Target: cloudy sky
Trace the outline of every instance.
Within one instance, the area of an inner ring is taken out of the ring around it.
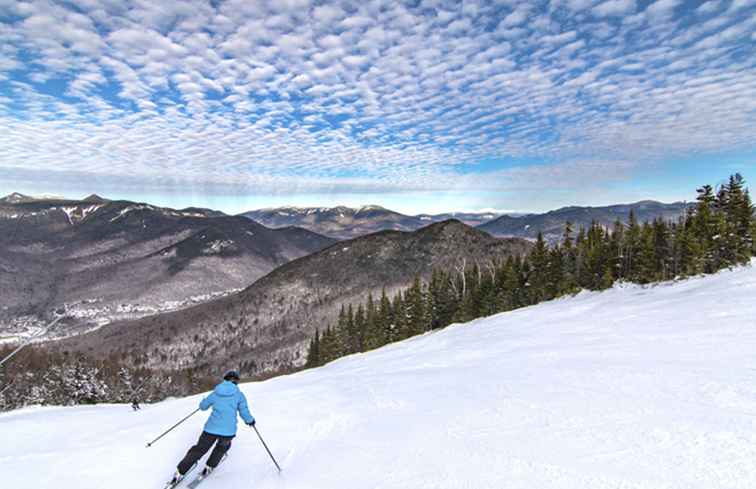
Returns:
[[[406,212],[493,209],[535,211],[573,204],[597,204],[653,198],[665,200],[692,199],[696,185],[718,182],[736,170],[756,181],[756,0],[624,0],[325,2],[311,0],[123,1],[119,0],[31,1],[0,0],[0,192],[54,193],[77,198],[93,192],[173,206],[202,205],[233,212],[273,205],[379,204]]]

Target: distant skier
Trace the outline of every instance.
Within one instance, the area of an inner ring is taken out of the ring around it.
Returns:
[[[138,399],[134,398],[132,401],[132,405],[131,406],[134,411],[137,411],[141,409]]]
[[[169,485],[174,486],[180,482],[186,474],[209,449],[216,444],[202,472],[203,477],[208,475],[218,465],[230,448],[232,440],[236,434],[237,424],[237,412],[248,426],[255,426],[255,420],[249,411],[246,398],[237,385],[240,379],[239,373],[233,370],[226,373],[223,377],[224,381],[216,386],[213,392],[200,402],[199,408],[204,411],[212,406],[212,412],[196,445],[190,448],[186,455],[179,463],[175,474]]]

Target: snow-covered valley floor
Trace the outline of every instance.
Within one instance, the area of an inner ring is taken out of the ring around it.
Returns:
[[[375,351],[342,359],[322,368],[243,386],[259,428],[285,471],[279,476],[253,432],[242,425],[228,459],[201,487],[205,489],[362,489],[489,488],[660,489],[665,488],[756,489],[756,268],[751,267],[678,283],[646,288],[625,285],[603,293],[589,293],[453,327]],[[68,408],[32,408],[0,415],[0,488],[103,489],[161,488],[176,463],[200,433],[206,414],[200,413],[149,449],[144,444],[194,409],[201,396],[150,405],[136,413],[121,405]]]

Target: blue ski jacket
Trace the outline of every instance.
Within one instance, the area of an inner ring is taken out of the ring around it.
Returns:
[[[204,427],[204,431],[211,434],[222,436],[235,436],[237,429],[237,412],[248,425],[255,421],[249,410],[246,398],[237,385],[229,381],[224,381],[215,387],[214,391],[200,402],[200,409],[204,411],[212,407],[212,412]]]

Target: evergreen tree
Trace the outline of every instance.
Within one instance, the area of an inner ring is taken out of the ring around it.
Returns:
[[[404,304],[401,290],[395,295],[391,305],[391,309],[390,320],[388,321],[386,334],[387,340],[387,344],[407,338],[404,336],[405,328],[405,313]]]
[[[352,304],[348,305],[345,324],[342,330],[343,346],[343,354],[346,355],[357,352],[357,346],[358,332],[355,323],[354,312]]]
[[[367,324],[366,320],[365,309],[363,305],[359,303],[354,319],[354,323],[355,339],[353,340],[354,352],[362,352],[366,351],[366,336]]]
[[[564,294],[571,293],[577,289],[576,269],[577,259],[576,250],[573,243],[572,232],[573,232],[571,223],[568,221],[565,226],[565,231],[563,237],[563,241],[561,262],[562,266],[561,279],[557,288],[559,294]]]
[[[383,288],[379,306],[378,319],[376,327],[377,329],[377,346],[382,346],[394,340],[390,333],[392,329],[393,317],[391,304],[385,289]]]
[[[626,238],[623,247],[623,259],[622,276],[630,280],[637,281],[639,277],[639,273],[637,270],[637,264],[640,260],[640,253],[642,244],[641,239],[641,228],[635,216],[635,212],[631,210],[629,215],[628,226],[626,232]]]
[[[439,272],[439,280],[433,301],[436,308],[435,314],[437,319],[437,327],[445,327],[452,323],[458,307],[459,302],[459,298],[457,290],[457,279],[456,275],[451,275],[445,272]]]
[[[529,277],[529,299],[530,303],[536,303],[549,298],[549,252],[542,233],[539,231],[535,245],[529,256],[529,260],[532,267],[532,272]]]
[[[425,318],[424,303],[425,303],[420,279],[419,275],[416,275],[412,285],[407,291],[405,295],[405,324],[406,330],[404,334],[405,337],[410,337],[423,332],[426,330],[426,325],[422,323]]]
[[[440,301],[442,300],[444,283],[443,275],[439,270],[434,268],[432,271],[431,278],[427,288],[426,305],[426,317],[430,329],[436,329],[441,327],[441,314]]]
[[[367,300],[365,324],[365,350],[371,350],[382,346],[382,334],[380,322],[380,316],[379,311],[373,299],[372,293],[370,293]]]
[[[310,342],[308,349],[305,366],[307,368],[315,367],[321,365],[320,358],[320,335],[318,330],[316,330],[315,335]]]
[[[343,303],[339,312],[339,319],[335,326],[331,331],[332,337],[332,350],[333,358],[339,358],[340,356],[348,354],[349,350],[350,337],[349,336],[349,320],[346,307],[345,308]],[[349,307],[352,307],[350,303]]]
[[[745,181],[739,173],[731,176],[725,188],[726,200],[723,204],[725,208],[727,227],[727,234],[726,241],[730,250],[729,256],[731,261],[738,264],[743,264],[748,262],[751,256],[753,242],[751,231],[753,220],[753,208],[749,193],[744,187]]]
[[[696,239],[700,246],[699,255],[694,260],[696,268],[701,268],[704,273],[710,273],[717,268],[717,258],[718,254],[716,248],[715,239],[717,235],[717,223],[714,215],[716,199],[713,192],[713,188],[709,185],[705,185],[697,190],[698,193],[696,211],[693,226],[693,232]]]

